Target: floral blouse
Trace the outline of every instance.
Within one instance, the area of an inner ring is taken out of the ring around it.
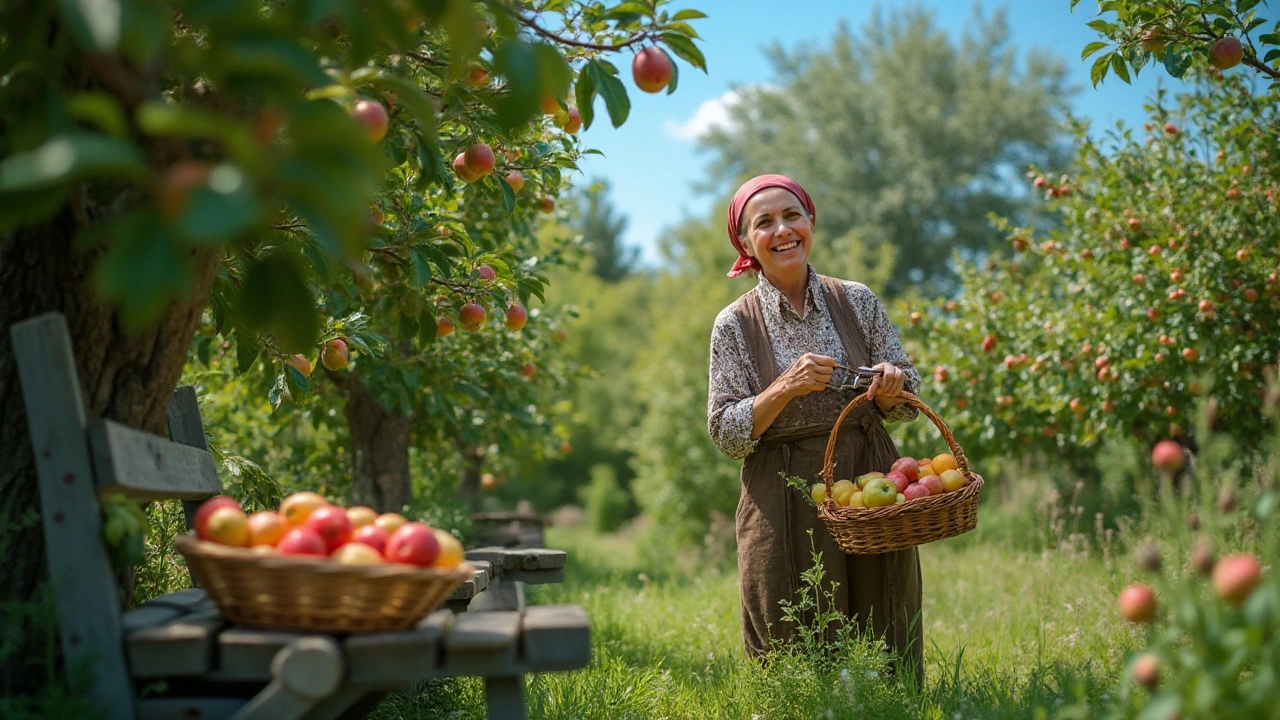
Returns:
[[[752,438],[754,393],[751,388],[761,386],[754,360],[750,357],[739,320],[731,305],[720,312],[714,324],[711,341],[708,410],[708,431],[715,445],[727,456],[738,460],[752,453],[760,440]],[[781,373],[806,352],[834,357],[839,363],[847,365],[844,348],[828,309],[818,274],[810,265],[804,317],[800,317],[782,292],[761,275],[758,284],[758,292],[767,331]],[[868,286],[852,281],[843,281],[843,287],[866,335],[864,340],[873,365],[888,362],[900,367],[906,375],[905,390],[918,395],[920,384],[919,375],[906,354],[882,304]],[[849,391],[828,391],[804,396],[810,406],[806,423],[822,417],[834,419],[854,395]],[[884,416],[886,422],[914,420],[919,412],[903,403]],[[838,368],[833,377],[835,383],[853,382]]]

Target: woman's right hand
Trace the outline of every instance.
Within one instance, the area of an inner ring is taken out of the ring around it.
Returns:
[[[837,364],[835,359],[827,356],[811,353],[806,353],[795,360],[792,364],[778,379],[784,393],[790,399],[826,389],[831,380],[833,372]]]

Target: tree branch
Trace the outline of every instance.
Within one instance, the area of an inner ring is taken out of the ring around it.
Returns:
[[[503,7],[502,9],[518,22],[531,30],[536,34],[555,43],[569,46],[604,51],[613,51],[628,47],[651,37],[651,33],[646,31],[637,32],[627,39],[619,43],[610,45],[588,42],[562,36],[552,32],[538,25],[535,18],[524,16],[512,8]]]

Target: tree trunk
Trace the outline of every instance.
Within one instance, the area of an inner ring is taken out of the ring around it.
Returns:
[[[0,459],[0,554],[0,609],[10,602],[22,604],[40,597],[47,577],[37,481],[22,395],[9,330],[11,324],[53,310],[66,316],[88,418],[108,418],[129,426],[155,432],[163,431],[166,408],[186,359],[188,348],[216,275],[219,252],[207,249],[191,255],[193,284],[187,297],[174,300],[150,329],[131,336],[118,324],[114,309],[98,298],[92,287],[92,272],[104,249],[79,247],[74,240],[84,214],[68,207],[46,224],[0,237],[0,285],[5,291],[0,307]],[[28,691],[45,683],[44,669],[30,659],[44,657],[45,628],[12,618],[0,617],[6,636],[15,629],[13,653],[0,654],[0,692]]]
[[[472,510],[479,510],[480,489],[483,461],[485,450],[484,446],[469,444],[458,438],[455,443],[463,460],[463,469],[461,481],[458,490],[459,495],[468,502]]]
[[[353,469],[352,499],[355,504],[366,505],[380,512],[402,512],[411,499],[411,490],[408,452],[412,417],[395,410],[388,410],[366,389],[357,376],[351,375],[339,381],[346,394],[345,409],[352,447]]]

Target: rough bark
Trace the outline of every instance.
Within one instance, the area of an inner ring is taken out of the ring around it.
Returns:
[[[113,308],[96,296],[91,282],[92,272],[103,249],[77,247],[74,239],[86,212],[73,201],[63,212],[42,226],[24,229],[0,238],[0,285],[4,294],[0,306],[0,459],[0,547],[5,559],[0,565],[0,608],[22,606],[41,596],[47,573],[39,514],[39,496],[22,395],[9,330],[12,324],[52,310],[66,315],[88,417],[109,419],[154,432],[161,431],[169,398],[179,378],[196,325],[210,293],[217,269],[218,252],[209,249],[191,255],[193,285],[186,297],[174,300],[151,328],[132,336],[118,323]],[[20,629],[9,622],[4,634],[16,629],[20,649],[0,657],[0,691],[27,690],[44,682],[43,668],[29,659],[44,657],[44,629],[19,621]]]
[[[352,448],[353,467],[352,499],[355,504],[366,505],[380,512],[401,512],[411,499],[411,489],[408,452],[412,417],[398,411],[386,409],[356,376],[347,376],[340,382],[346,397],[345,409]]]
[[[467,443],[459,438],[455,443],[463,460],[463,468],[461,480],[458,491],[459,496],[466,500],[474,511],[479,509],[480,493],[480,488],[485,450],[484,446]]]

